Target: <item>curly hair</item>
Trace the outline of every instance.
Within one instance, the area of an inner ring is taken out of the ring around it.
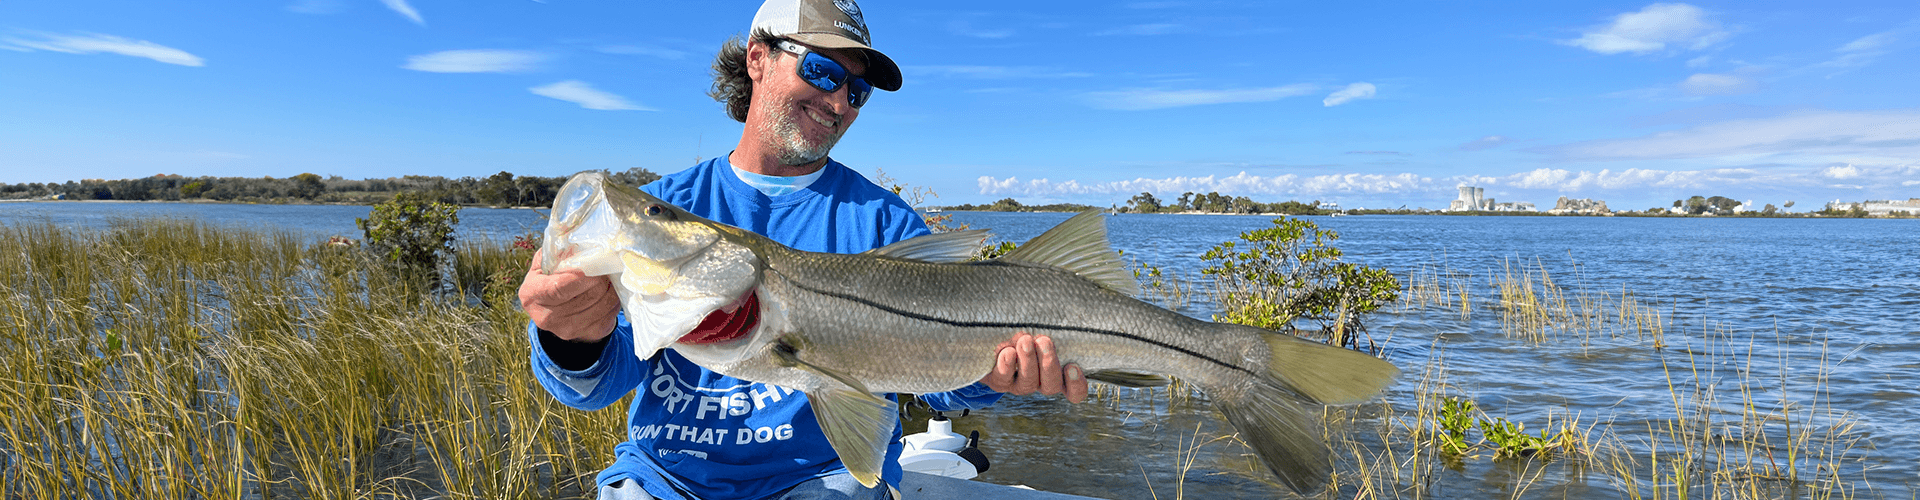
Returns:
[[[750,106],[753,83],[747,70],[747,43],[737,35],[724,42],[713,63],[711,69],[714,79],[708,95],[723,105],[731,118],[744,123]],[[754,41],[768,47],[772,47],[782,39],[764,30],[755,30],[751,35]]]

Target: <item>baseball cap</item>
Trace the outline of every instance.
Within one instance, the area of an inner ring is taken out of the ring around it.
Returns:
[[[811,46],[829,49],[860,49],[868,55],[865,79],[875,87],[889,91],[897,91],[903,82],[898,66],[888,57],[871,46],[870,35],[860,9],[854,0],[766,0],[756,13],[749,33],[763,31]]]

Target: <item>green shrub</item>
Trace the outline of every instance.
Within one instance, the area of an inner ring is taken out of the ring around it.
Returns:
[[[432,200],[420,192],[403,192],[386,202],[375,205],[368,218],[355,218],[356,224],[364,233],[367,248],[387,261],[416,270],[431,270],[437,268],[440,253],[453,251],[454,227],[459,221],[457,206]]]
[[[1239,242],[1226,241],[1207,251],[1201,258],[1210,264],[1201,273],[1215,278],[1216,298],[1224,312],[1213,317],[1215,321],[1236,323],[1279,331],[1294,331],[1294,321],[1302,319],[1317,321],[1333,345],[1358,345],[1354,333],[1365,333],[1362,317],[1398,299],[1399,283],[1387,270],[1340,262],[1343,252],[1329,244],[1339,235],[1300,218],[1274,218],[1274,227],[1241,233]]]

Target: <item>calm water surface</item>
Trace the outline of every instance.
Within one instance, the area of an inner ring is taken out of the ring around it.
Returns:
[[[1664,366],[1720,352],[1700,373],[1721,397],[1715,408],[1737,421],[1743,373],[1753,378],[1745,383],[1765,391],[1781,391],[1801,404],[1818,401],[1840,415],[1816,415],[1817,424],[1849,418],[1857,422],[1852,435],[1865,441],[1852,455],[1850,477],[1869,481],[1859,498],[1909,498],[1920,481],[1920,220],[1713,219],[1592,218],[1592,217],[1315,216],[1309,220],[1339,232],[1347,260],[1384,268],[1403,278],[1418,268],[1471,283],[1476,304],[1490,300],[1490,282],[1507,264],[1544,268],[1562,287],[1615,294],[1624,289],[1655,305],[1671,322],[1662,350],[1638,338],[1566,338],[1535,344],[1503,335],[1498,312],[1479,306],[1468,321],[1457,310],[1403,310],[1379,314],[1368,324],[1390,359],[1407,372],[1385,397],[1400,408],[1412,407],[1422,369],[1442,352],[1454,393],[1472,397],[1486,413],[1540,426],[1549,414],[1607,423],[1622,433],[1644,435],[1649,422],[1660,422],[1674,414]],[[1211,437],[1230,433],[1203,403],[1136,391],[1095,404],[1071,406],[1055,398],[1008,398],[993,409],[956,420],[956,431],[981,430],[994,466],[982,479],[1044,490],[1116,498],[1172,498],[1179,453],[1194,436]],[[0,203],[0,223],[47,219],[61,225],[104,227],[114,217],[192,217],[218,224],[274,225],[318,239],[337,234],[358,238],[353,217],[365,217],[369,207],[173,203]],[[1271,226],[1267,216],[1123,215],[1108,219],[1115,246],[1140,262],[1199,279],[1199,254],[1241,232]],[[1184,478],[1188,498],[1285,498],[1286,493],[1262,474],[1246,472],[1253,464],[1238,445],[1214,443],[1201,448],[1195,467]],[[1483,459],[1434,477],[1441,498],[1509,497],[1523,475],[1533,473]],[[1525,491],[1527,497],[1626,498],[1619,486],[1598,470],[1551,468]],[[539,214],[527,210],[462,209],[461,238],[504,238],[537,231],[544,226]],[[1000,240],[1024,241],[1067,218],[1069,214],[954,213],[956,221],[992,230]],[[1205,319],[1213,311],[1203,297],[1182,311]],[[1769,392],[1755,406],[1778,412],[1780,392]]]

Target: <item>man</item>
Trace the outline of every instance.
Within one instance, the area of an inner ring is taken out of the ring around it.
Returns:
[[[821,433],[804,393],[723,376],[688,362],[670,349],[644,360],[634,357],[630,328],[607,279],[564,270],[542,274],[537,254],[518,295],[531,318],[533,370],[550,395],[570,406],[596,410],[635,390],[625,441],[616,448],[617,460],[599,475],[600,498],[887,498],[887,488],[899,484],[900,429],[896,426],[881,487],[865,488],[849,475]],[[759,233],[800,250],[855,253],[930,233],[918,213],[895,195],[826,156],[856,119],[874,88],[895,92],[902,83],[897,65],[873,48],[860,9],[850,0],[768,0],[756,13],[748,41],[728,40],[716,58],[713,95],[745,126],[736,150],[650,184],[642,190],[701,216]],[[940,410],[984,407],[1006,393],[1065,394],[1071,402],[1083,401],[1088,386],[1078,368],[1059,364],[1049,339],[1013,332],[999,350],[997,367],[979,383],[948,393],[921,395],[921,399]],[[718,342],[740,336],[756,327],[758,301],[752,293],[708,316],[682,343]]]

